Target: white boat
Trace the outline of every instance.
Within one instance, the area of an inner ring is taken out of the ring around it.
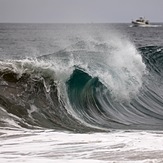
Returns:
[[[140,18],[136,20],[131,22],[132,24],[132,26],[137,27],[143,27],[150,26],[150,24],[148,20],[145,20],[145,18],[141,17]]]

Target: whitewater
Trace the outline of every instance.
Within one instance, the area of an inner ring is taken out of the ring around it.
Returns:
[[[130,27],[129,24],[0,24],[0,136],[0,162],[67,162],[115,162],[119,163],[128,162],[142,162],[146,163],[151,162],[163,162],[163,93],[162,74],[163,66],[163,41],[163,26],[144,28],[138,28]]]

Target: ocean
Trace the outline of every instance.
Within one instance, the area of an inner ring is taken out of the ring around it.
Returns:
[[[0,162],[3,163],[11,162],[16,163],[34,163],[37,161],[47,163],[56,162],[67,163],[74,163],[78,162],[87,163],[159,163],[163,162],[163,23],[153,27],[131,27],[130,24],[96,24],[92,23],[88,24],[14,24],[10,23],[6,24],[1,23],[0,26]]]

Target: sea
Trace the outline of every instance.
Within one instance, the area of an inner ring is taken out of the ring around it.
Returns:
[[[163,24],[146,27],[131,27],[128,23],[102,24],[91,23],[87,24],[27,24],[1,23],[0,26],[0,163],[77,163],[163,163]]]

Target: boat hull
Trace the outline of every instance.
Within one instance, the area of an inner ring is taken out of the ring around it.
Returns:
[[[162,27],[162,25],[148,24],[144,24],[132,23],[131,27]]]
[[[136,22],[132,21],[132,26],[137,27],[147,27],[151,25],[149,24],[148,24],[141,22]]]

